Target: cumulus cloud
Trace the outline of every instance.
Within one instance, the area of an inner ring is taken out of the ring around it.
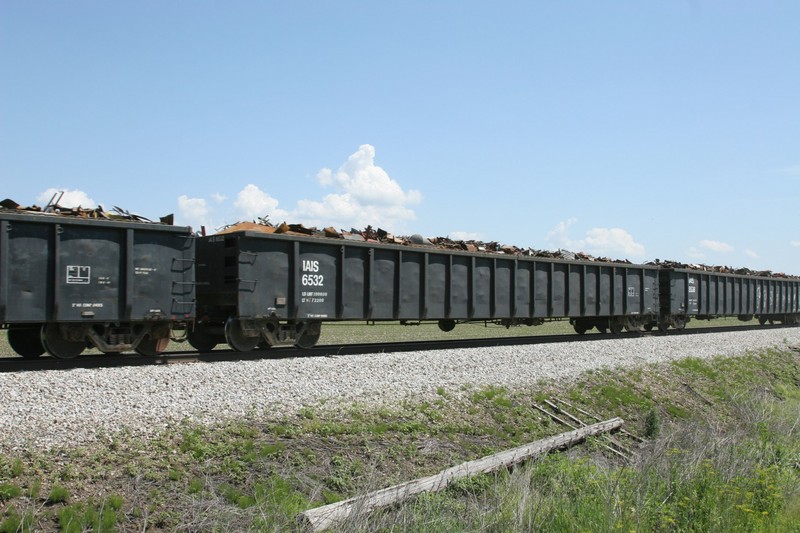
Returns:
[[[332,223],[343,227],[348,226],[362,227],[368,225],[379,225],[394,232],[403,228],[404,223],[415,218],[415,213],[411,207],[422,202],[422,194],[416,190],[405,190],[381,167],[375,164],[375,147],[366,144],[359,147],[336,172],[328,168],[321,169],[316,177],[319,184],[327,188],[333,188],[334,192],[326,195],[320,200],[299,200],[293,214],[297,219],[313,225],[328,225]]]
[[[238,193],[234,205],[243,218],[250,219],[255,219],[269,215],[276,217],[286,216],[286,211],[278,209],[279,201],[260,189],[255,184],[249,184]]]
[[[621,228],[611,228],[597,227],[589,229],[581,239],[573,239],[570,234],[570,228],[578,221],[574,217],[557,224],[554,229],[549,232],[546,239],[551,245],[576,251],[582,251],[598,255],[622,256],[628,258],[642,258],[645,254],[645,246],[635,241],[634,237],[627,231]]]
[[[322,168],[317,175],[317,180],[324,187],[332,187],[340,189],[351,200],[364,205],[410,205],[417,204],[422,200],[421,192],[414,190],[404,191],[397,181],[391,178],[385,170],[374,162],[376,150],[372,145],[364,144],[354,153],[349,156],[347,161],[334,173],[330,168]]]
[[[180,223],[195,226],[203,225],[210,227],[245,220],[254,220],[268,216],[272,222],[289,221],[317,227],[330,226],[347,229],[351,227],[379,226],[391,232],[406,231],[404,224],[415,218],[414,206],[422,201],[422,194],[416,190],[406,190],[381,167],[375,163],[375,147],[366,144],[359,147],[336,171],[326,168],[320,169],[315,178],[323,189],[334,189],[318,199],[310,198],[298,200],[294,208],[281,208],[279,200],[272,196],[258,185],[252,183],[245,186],[231,202],[221,194],[214,194],[208,200],[183,196],[178,199],[179,209],[182,219]]]
[[[89,197],[86,193],[80,190],[68,190],[53,188],[49,188],[38,196],[36,200],[38,204],[44,207],[51,201],[57,202],[59,206],[74,208],[74,207],[93,208],[97,207],[95,201]],[[63,191],[63,196],[61,195]]]
[[[712,240],[701,240],[699,243],[700,246],[709,250],[720,253],[727,253],[735,251],[734,247],[726,243]]]
[[[747,248],[744,252],[747,256],[751,258],[757,259],[760,257],[759,256],[755,251],[748,249]]]
[[[185,195],[181,195],[178,199],[178,211],[181,218],[180,223],[193,226],[197,228],[208,223],[210,211],[206,200],[202,198],[190,198]]]

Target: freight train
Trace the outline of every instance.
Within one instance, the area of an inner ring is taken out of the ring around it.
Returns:
[[[207,351],[222,343],[240,351],[290,345],[307,348],[317,343],[324,321],[399,321],[405,323],[436,322],[443,331],[451,331],[458,323],[478,321],[510,325],[537,325],[551,319],[568,319],[578,334],[595,328],[601,332],[682,329],[691,318],[734,317],[789,324],[800,324],[800,279],[703,271],[694,269],[451,250],[421,244],[402,245],[246,230],[196,237],[189,228],[132,221],[96,220],[0,208],[0,327],[7,329],[10,347],[22,357],[37,357],[46,352],[58,358],[73,358],[90,345],[108,354],[132,350],[151,357],[165,350],[170,340],[187,340],[196,350]]]

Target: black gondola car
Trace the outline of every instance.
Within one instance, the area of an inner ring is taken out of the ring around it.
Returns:
[[[145,355],[154,355],[164,350],[176,323],[183,327],[194,316],[194,239],[189,228],[147,223],[88,219],[40,213],[20,213],[3,209],[0,213],[0,324],[8,330],[9,343],[16,352],[26,357],[37,357],[46,351],[55,357],[70,358],[80,354],[89,344],[110,353],[133,349]]]
[[[341,320],[396,321],[436,321],[446,332],[462,321],[491,321],[506,325],[522,324],[535,325],[552,318],[569,318],[580,334],[595,326],[602,331],[653,327],[659,321],[658,267],[625,264],[571,261],[509,255],[459,252],[424,246],[402,246],[292,235],[243,231],[197,238],[198,323],[189,336],[190,344],[203,351],[225,341],[239,351],[248,351],[259,345],[282,345],[313,346],[319,338],[321,322]]]
[[[661,329],[671,326],[680,329],[693,317],[699,319],[709,319],[719,317],[737,317],[744,322],[756,318],[762,323],[800,324],[800,279],[768,277],[711,272],[689,269],[668,268],[660,271],[661,303]]]

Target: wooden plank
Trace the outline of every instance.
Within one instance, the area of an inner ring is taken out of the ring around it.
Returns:
[[[576,410],[582,414],[591,418],[597,421],[602,420],[596,415],[588,412],[564,400],[559,398],[555,398],[555,400],[566,405],[571,408]],[[646,440],[636,435],[630,433],[624,429],[620,429],[620,433],[628,436],[641,443]]]
[[[550,412],[533,402],[532,406],[541,412],[545,414],[557,422],[574,430],[578,428],[573,425],[560,418],[555,414]],[[617,449],[611,447],[604,444],[599,445],[612,453],[617,455],[629,462],[629,457]],[[548,405],[552,406],[553,404],[545,399]],[[563,412],[556,407],[555,408],[558,412]],[[579,424],[586,426],[582,422],[578,421]]]
[[[608,420],[488,456],[452,467],[434,475],[407,482],[339,502],[308,510],[299,515],[298,519],[313,531],[322,531],[342,522],[353,514],[361,514],[406,500],[418,494],[426,492],[436,492],[444,489],[456,480],[494,471],[517,464],[555,449],[567,447],[582,441],[587,437],[612,431],[620,428],[624,422],[619,417]]]
[[[587,424],[570,413],[559,407],[554,403],[548,400],[544,400],[546,404],[557,413],[561,413],[574,422],[580,427],[585,427]],[[610,435],[604,435],[604,437],[615,449],[614,453],[621,452],[627,456],[626,459],[633,455],[633,452],[615,439]]]

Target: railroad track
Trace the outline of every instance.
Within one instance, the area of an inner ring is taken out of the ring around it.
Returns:
[[[248,361],[300,357],[329,357],[351,355],[413,351],[429,351],[451,349],[573,342],[586,342],[655,336],[696,335],[714,333],[785,328],[794,326],[774,325],[754,325],[750,326],[721,326],[669,331],[665,334],[657,331],[643,332],[627,332],[615,335],[595,333],[582,335],[570,334],[443,340],[410,341],[335,345],[322,345],[307,349],[287,347],[241,352],[225,349],[202,353],[191,351],[167,352],[157,357],[149,357],[131,353],[118,355],[98,354],[83,355],[73,359],[59,359],[47,356],[35,359],[27,359],[16,356],[0,356],[0,372],[9,372],[151,366],[185,363],[204,362]]]

